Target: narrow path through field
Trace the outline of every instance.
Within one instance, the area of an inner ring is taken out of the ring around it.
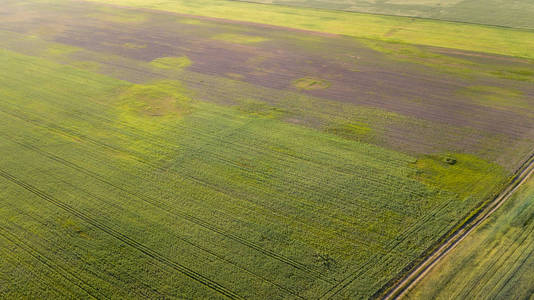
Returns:
[[[461,227],[455,232],[438,248],[429,255],[426,259],[394,285],[383,297],[383,299],[400,299],[417,283],[444,257],[452,250],[468,235],[488,218],[512,196],[515,191],[519,189],[522,184],[534,173],[534,152],[518,170],[508,186],[490,203],[478,213],[473,216]]]

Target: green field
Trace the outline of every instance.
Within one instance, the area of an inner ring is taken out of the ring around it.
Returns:
[[[534,59],[534,31],[438,21],[366,14],[272,5],[224,0],[198,0],[194,1],[178,0],[167,0],[154,2],[149,0],[117,0],[112,4],[168,11],[178,13],[266,24],[329,33],[346,35],[361,38],[367,38],[413,44],[418,44],[521,57]],[[98,2],[109,3],[102,0],[90,0]]]
[[[276,4],[292,6],[298,6],[324,9],[392,15],[418,17],[443,20],[520,28],[534,29],[534,3],[529,0],[517,0],[513,1],[503,0],[387,0],[252,0],[248,0],[244,2],[253,2],[269,4]]]
[[[341,299],[374,297],[444,237],[503,188],[534,145],[534,77],[529,60],[372,39],[328,35],[164,13],[159,11],[109,6],[93,1],[6,0],[0,11],[0,149],[0,299],[161,298]],[[193,10],[181,12],[204,15],[224,13],[199,0]],[[528,38],[518,47],[512,35],[500,52],[512,52],[531,42]],[[274,14],[260,10],[257,22]],[[194,4],[176,1],[173,10]],[[237,12],[229,5],[227,17]],[[294,9],[305,17],[308,11]]]
[[[408,299],[528,299],[533,297],[534,267],[534,179],[530,180],[516,195],[480,227],[469,236],[431,271],[408,295]]]
[[[443,184],[438,177],[418,177],[415,158],[378,147],[349,140],[282,122],[271,116],[248,112],[193,100],[178,81],[162,81],[137,85],[4,50],[1,54],[1,64],[11,71],[1,75],[2,86],[0,111],[4,120],[0,129],[2,161],[0,168],[2,188],[2,249],[12,254],[3,258],[2,265],[10,269],[0,292],[5,297],[78,297],[92,295],[126,297],[162,294],[172,296],[213,297],[213,292],[187,277],[181,266],[199,269],[203,275],[245,297],[265,298],[311,297],[350,273],[355,266],[365,261],[373,275],[358,283],[357,293],[370,294],[396,270],[425,248],[431,235],[443,233],[448,222],[474,203],[423,183]],[[475,194],[482,198],[505,178],[504,171],[473,158],[462,156],[458,171],[471,170],[476,177],[486,176],[487,181],[476,183],[484,192]],[[34,274],[48,275],[30,286],[26,283]],[[433,174],[441,171],[440,163],[429,160]],[[427,218],[439,213],[440,218],[432,217],[434,226],[428,226]],[[354,243],[363,245],[355,252]],[[385,219],[372,219],[378,213]],[[475,182],[467,181],[466,188]]]

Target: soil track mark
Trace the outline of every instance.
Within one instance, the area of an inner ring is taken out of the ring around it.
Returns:
[[[166,257],[154,250],[114,229],[106,225],[99,222],[90,216],[82,212],[67,204],[60,201],[31,185],[0,169],[0,176],[36,195],[42,199],[60,208],[97,228],[115,238],[136,249],[144,254],[161,263],[176,270],[190,278],[197,281],[203,285],[231,299],[244,299],[244,298],[231,290],[197,272]]]

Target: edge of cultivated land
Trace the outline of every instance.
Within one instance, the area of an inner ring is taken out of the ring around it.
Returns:
[[[534,172],[534,152],[532,152],[521,166],[515,172],[508,185],[501,190],[491,201],[486,201],[479,207],[470,213],[467,217],[444,236],[418,260],[409,265],[400,275],[389,282],[376,293],[373,298],[379,298],[387,300],[392,299],[400,299],[412,288],[444,257],[452,250],[475,229],[487,219],[505,203],[521,186]]]
[[[399,17],[416,19],[423,20],[439,21],[472,25],[488,26],[509,29],[530,30],[534,30],[534,27],[518,26],[511,26],[495,24],[478,22],[473,22],[467,21],[442,18],[419,16],[412,15],[406,14],[396,14],[386,13],[367,11],[356,10],[340,9],[320,7],[298,5],[294,4],[284,3],[267,3],[257,2],[249,0],[226,0],[228,1],[237,2],[241,2],[254,4],[271,5],[275,5],[295,8],[316,9],[314,10],[330,11],[346,13],[366,14],[379,16],[390,17]]]
[[[199,0],[202,5],[192,6],[186,0],[168,0],[152,3],[147,0],[117,0],[110,3],[104,0],[53,0],[58,3],[64,1],[81,1],[105,4],[132,9],[141,8],[153,10],[170,12],[178,15],[204,17],[219,21],[232,21],[251,24],[268,25],[285,28],[348,36],[358,38],[368,38],[390,42],[439,47],[521,58],[528,60],[534,60],[534,55],[528,50],[534,47],[534,29],[512,28],[495,25],[484,25],[436,19],[430,19],[356,12],[268,4],[252,2],[225,0]]]

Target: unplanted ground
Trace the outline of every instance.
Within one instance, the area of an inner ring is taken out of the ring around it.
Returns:
[[[449,299],[453,298],[460,299],[530,299],[534,294],[533,282],[534,256],[534,180],[530,179],[520,191],[482,226],[475,231],[450,253],[407,295],[407,299]]]

